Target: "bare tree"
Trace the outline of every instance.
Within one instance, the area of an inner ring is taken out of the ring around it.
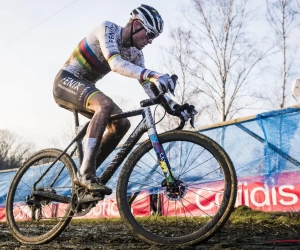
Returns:
[[[296,46],[298,45],[288,42],[291,40],[293,32],[300,24],[298,6],[296,6],[300,3],[295,0],[266,0],[267,8],[267,18],[268,22],[274,31],[275,33],[275,41],[277,41],[276,45],[278,46],[281,52],[281,60],[280,58],[281,66],[279,72],[281,76],[281,83],[279,89],[277,85],[274,89],[273,94],[276,98],[272,98],[278,101],[276,106],[279,104],[279,108],[283,108],[286,104],[287,100],[286,99],[287,95],[290,95],[290,88],[287,87],[287,84],[293,75],[294,73],[293,71],[297,65],[295,64],[296,52],[298,48]]]
[[[296,5],[295,12],[300,13],[300,0],[295,0],[297,1]]]
[[[29,142],[25,142],[22,138],[13,133],[8,130],[0,130],[0,170],[2,170],[16,168],[20,167],[24,160],[33,152],[34,148],[35,148],[33,144]]]
[[[252,11],[248,11],[246,7],[247,0],[214,0],[210,1],[200,0],[192,0],[193,8],[188,8],[188,10],[182,10],[191,28],[190,38],[186,41],[190,49],[187,55],[189,58],[188,67],[183,70],[188,70],[193,79],[193,84],[198,93],[202,93],[198,100],[206,104],[205,111],[210,117],[212,122],[223,121],[233,118],[242,110],[253,108],[257,101],[261,96],[253,84],[253,80],[257,78],[257,73],[254,68],[266,57],[271,54],[272,48],[266,49],[259,47],[252,38],[252,34],[246,32],[247,30],[246,24],[252,20]]]
[[[75,137],[76,136],[75,129],[74,124],[75,126],[74,120],[70,120],[64,123],[66,124],[60,129],[60,133],[55,137],[51,138],[49,142],[53,147],[58,148],[63,150],[64,149],[68,146]],[[86,118],[79,115],[79,119],[81,123],[80,125],[82,126],[86,123],[83,122],[87,119]],[[71,147],[68,151],[68,153],[71,153],[73,151],[74,147]],[[81,126],[79,129],[80,130]]]
[[[195,125],[200,124],[196,120],[200,121],[201,113],[207,107],[205,103],[200,101],[201,95],[200,96],[201,90],[195,87],[195,83],[199,80],[195,76],[190,73],[189,67],[192,62],[191,56],[193,53],[193,49],[190,43],[191,35],[191,31],[185,31],[182,27],[179,27],[171,29],[170,34],[170,41],[173,43],[169,46],[161,49],[162,53],[161,61],[162,61],[161,65],[165,70],[171,74],[176,74],[178,77],[177,85],[175,91],[175,96],[174,100],[180,104],[188,103],[195,106],[199,113],[195,118]],[[164,119],[159,125],[159,130],[163,131],[172,129],[179,125],[180,120],[177,118],[167,114],[167,119]],[[157,117],[156,115],[156,120],[160,119],[164,114],[164,110],[160,108]]]

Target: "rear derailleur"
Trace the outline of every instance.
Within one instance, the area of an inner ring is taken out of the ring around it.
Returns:
[[[29,207],[31,211],[31,219],[34,220],[39,221],[42,217],[42,206],[46,206],[50,204],[52,201],[51,197],[54,195],[56,195],[56,191],[54,189],[50,188],[37,188],[37,190],[32,193],[31,194],[26,196],[26,203]],[[46,196],[43,194],[47,194]]]

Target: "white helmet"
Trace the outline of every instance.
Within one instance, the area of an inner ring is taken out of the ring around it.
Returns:
[[[141,23],[146,30],[152,32],[157,36],[161,33],[162,33],[163,29],[164,23],[160,15],[157,10],[150,6],[142,4],[141,6],[135,9],[131,12],[131,19],[136,20],[136,19],[141,21]]]

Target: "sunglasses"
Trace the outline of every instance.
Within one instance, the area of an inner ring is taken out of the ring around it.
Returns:
[[[148,40],[152,40],[158,36],[153,32],[149,30],[146,29],[146,35],[148,39]]]
[[[131,34],[134,34],[144,29],[146,30],[146,35],[148,39],[148,40],[152,40],[158,36],[158,35],[153,32],[150,30],[144,27],[143,23],[140,22],[140,23],[142,26],[142,27],[138,29],[133,33]]]

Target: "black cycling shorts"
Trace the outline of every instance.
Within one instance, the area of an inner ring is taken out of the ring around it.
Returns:
[[[95,94],[100,94],[104,96],[106,95],[103,93],[92,84],[78,78],[69,72],[64,70],[60,70],[55,79],[53,89],[53,93],[56,103],[60,106],[70,110],[77,110],[83,115],[89,118],[93,117],[93,111],[88,109],[89,101]],[[114,102],[113,114],[121,113],[122,111]]]

